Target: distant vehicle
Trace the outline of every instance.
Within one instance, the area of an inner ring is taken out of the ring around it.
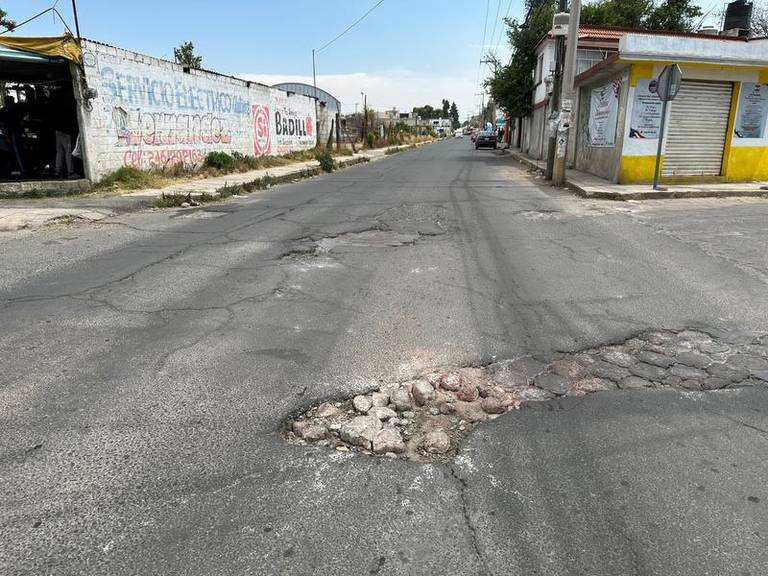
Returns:
[[[495,131],[491,130],[486,130],[477,134],[475,142],[475,149],[483,148],[484,147],[488,148],[497,149],[497,136]]]
[[[470,126],[466,126],[468,127],[465,127],[463,132],[465,136],[466,135],[471,135],[473,132],[473,128]]]
[[[464,137],[464,133],[461,129],[457,129],[456,131],[455,129],[454,136],[456,138],[462,138]]]

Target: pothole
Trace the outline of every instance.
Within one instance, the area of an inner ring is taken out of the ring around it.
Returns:
[[[337,236],[321,238],[315,244],[319,252],[330,252],[335,249],[345,247],[356,247],[360,248],[373,247],[398,247],[412,245],[417,241],[419,235],[408,234],[404,234],[386,230],[369,230],[369,231],[341,234]]]
[[[317,238],[303,238],[297,241],[288,252],[283,254],[280,259],[313,267],[321,266],[328,267],[339,264],[329,256],[333,251],[345,248],[393,248],[414,245],[419,238],[418,234],[406,234],[376,228],[368,230],[327,235]]]
[[[768,335],[712,334],[699,330],[645,332],[623,342],[568,354],[560,354],[546,363],[527,356],[478,367],[448,368],[426,371],[413,380],[383,384],[375,390],[341,401],[321,403],[288,420],[285,429],[286,440],[297,445],[315,444],[342,451],[354,450],[369,454],[422,462],[449,458],[457,452],[463,439],[477,426],[519,409],[527,403],[621,389],[673,389],[693,391],[709,391],[768,383]]]
[[[550,210],[533,210],[529,211],[524,211],[516,213],[516,215],[521,216],[528,220],[534,221],[539,220],[556,220],[560,218],[558,211]]]

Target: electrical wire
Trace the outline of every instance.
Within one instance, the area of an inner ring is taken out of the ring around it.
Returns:
[[[52,6],[40,12],[18,24],[12,28],[8,28],[4,30],[0,31],[0,35],[15,31],[21,27],[43,16],[48,13],[53,13],[54,21],[57,15],[69,32],[73,33],[60,13],[56,8],[57,5],[60,0],[55,0]]]
[[[320,48],[314,51],[316,54],[321,52],[331,45],[343,36],[361,22],[372,12],[382,4],[385,0],[381,0],[374,5],[358,19],[332,40],[328,42]]]
[[[508,17],[511,10],[512,2],[514,0],[509,0],[507,8],[505,15],[503,19],[504,23],[502,26],[498,40],[494,48],[494,53],[497,51],[501,43],[505,36],[505,31],[506,21]]]
[[[489,46],[493,45],[497,27],[498,25],[498,20],[501,7],[503,0],[497,0],[497,7],[496,14],[494,18],[494,24],[490,38]]]
[[[480,87],[480,76],[482,65],[482,61],[485,47],[485,43],[487,31],[488,18],[489,14],[490,4],[490,0],[487,0],[486,5],[486,10],[484,26],[483,38],[481,48],[480,58],[479,58],[475,85]]]

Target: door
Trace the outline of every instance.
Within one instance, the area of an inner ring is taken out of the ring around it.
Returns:
[[[733,84],[729,83],[683,80],[678,94],[675,100],[671,102],[671,108],[662,176],[720,176],[722,172],[722,164],[730,113]]]

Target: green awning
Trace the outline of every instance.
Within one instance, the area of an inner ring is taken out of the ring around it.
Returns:
[[[38,63],[58,63],[66,61],[62,58],[58,57],[52,57],[12,48],[6,46],[0,45],[0,60],[21,62]]]

